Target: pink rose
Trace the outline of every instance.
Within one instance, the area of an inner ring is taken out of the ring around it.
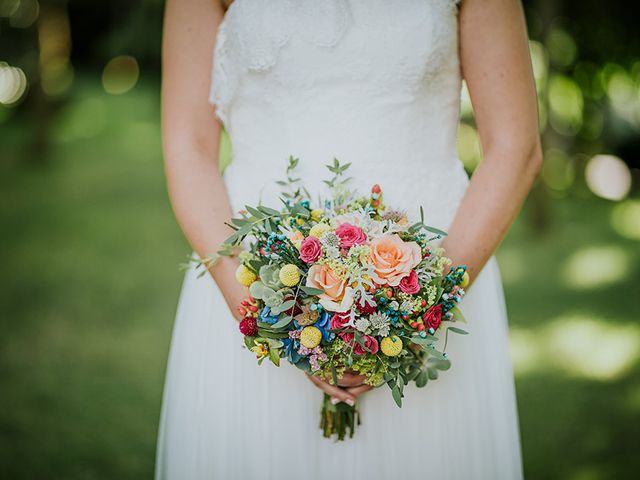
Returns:
[[[373,355],[377,353],[379,349],[379,345],[377,340],[374,336],[365,335],[363,339],[363,342],[365,346],[365,349]]]
[[[335,313],[332,317],[330,321],[330,328],[333,330],[338,330],[346,327],[350,320],[350,312],[344,312],[340,313]]]
[[[345,248],[350,248],[351,246],[363,244],[366,242],[366,235],[361,228],[348,223],[343,223],[335,230],[335,234],[340,238],[340,247]]]
[[[371,250],[371,254],[370,259],[376,273],[380,279],[380,284],[387,284],[390,286],[397,286],[403,278],[409,275],[422,259],[420,247],[417,243],[412,241],[408,242],[403,241],[397,234],[384,234],[370,242]]]
[[[301,244],[300,249],[299,258],[306,263],[313,263],[319,259],[322,254],[322,249],[320,241],[315,237],[310,236],[303,240]]]
[[[442,316],[442,304],[437,305],[433,306],[427,310],[423,317],[424,323],[427,329],[432,328],[436,331],[440,325]]]
[[[400,280],[399,287],[401,291],[407,294],[414,294],[418,293],[421,287],[419,281],[418,276],[415,270],[412,270],[410,274]]]
[[[375,337],[367,335],[363,337],[364,348],[359,344],[355,340],[355,334],[347,332],[343,332],[338,335],[349,347],[353,347],[354,354],[361,356],[366,355],[368,352],[374,355],[379,351],[379,346],[378,342]]]

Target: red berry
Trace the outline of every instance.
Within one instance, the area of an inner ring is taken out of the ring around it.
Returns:
[[[423,308],[426,307],[427,303],[425,299],[422,299],[421,301],[421,305]]]
[[[374,184],[371,190],[373,194],[374,193],[380,193],[381,189],[381,188],[378,184]]]
[[[248,307],[249,311],[250,311],[254,313],[258,311],[258,310],[257,306],[253,305],[251,305]]]
[[[372,200],[372,206],[374,207],[378,207],[379,205],[379,200]]]
[[[248,336],[256,336],[258,332],[257,323],[256,319],[251,317],[247,317],[240,321],[239,326],[240,331],[243,335]]]
[[[417,329],[420,331],[424,331],[425,329],[425,325],[422,323],[421,323],[417,325]]]
[[[247,314],[247,310],[244,307],[240,306],[237,309],[238,313],[242,316],[245,316]]]
[[[386,293],[387,298],[391,298],[393,297],[393,293],[392,289],[388,289],[385,291],[385,295]]]
[[[411,328],[416,329],[418,327],[418,323],[415,321],[414,321],[410,322],[410,324]]]

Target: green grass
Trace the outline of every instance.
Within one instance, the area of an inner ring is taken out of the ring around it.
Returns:
[[[0,163],[0,217],[3,225],[0,240],[0,326],[0,478],[135,479],[151,477],[165,363],[182,273],[177,268],[190,251],[174,220],[165,190],[159,140],[157,87],[145,82],[126,95],[114,98],[100,91],[98,79],[85,78],[57,119],[50,166],[32,167],[24,160],[29,133],[19,118],[5,118],[0,131],[3,153]],[[640,468],[640,458],[633,449],[639,433],[640,397],[638,355],[640,348],[638,286],[640,279],[640,251],[637,240],[625,239],[610,226],[613,204],[590,197],[579,190],[566,199],[550,200],[550,229],[542,235],[531,227],[529,206],[499,250],[511,323],[525,466],[527,478],[583,480],[632,477]],[[601,283],[585,260],[605,258]]]

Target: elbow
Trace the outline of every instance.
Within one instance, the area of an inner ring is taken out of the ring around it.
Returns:
[[[532,143],[531,147],[527,150],[527,154],[525,155],[524,162],[526,171],[531,177],[535,179],[539,174],[541,170],[543,161],[543,156],[541,143],[539,137],[536,137]]]
[[[539,174],[542,166],[543,157],[542,150],[539,136],[531,136],[527,138],[521,138],[517,139],[505,137],[503,141],[493,142],[486,151],[485,160],[492,159],[504,166],[509,165],[513,169],[522,177],[531,179],[532,183]]]

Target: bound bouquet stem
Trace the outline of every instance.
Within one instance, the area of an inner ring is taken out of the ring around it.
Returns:
[[[334,405],[331,401],[331,397],[325,393],[322,404],[321,410],[320,427],[323,431],[323,436],[328,439],[335,435],[337,440],[344,440],[347,434],[352,438],[355,432],[355,426],[360,424],[360,420],[359,413],[356,407],[341,402]]]
[[[283,358],[302,370],[337,385],[347,369],[365,377],[367,384],[377,387],[387,385],[396,404],[402,406],[404,387],[411,382],[422,388],[452,365],[445,351],[449,332],[467,334],[456,325],[464,319],[456,305],[462,298],[468,278],[465,265],[450,269],[451,262],[434,243],[447,233],[426,225],[422,206],[416,206],[420,220],[410,223],[406,212],[385,206],[381,187],[374,184],[368,195],[362,196],[348,188],[344,173],[349,168],[335,160],[328,168],[333,177],[326,181],[329,195],[312,205],[310,195],[292,174],[299,160],[290,157],[282,194],[283,208],[277,209],[263,205],[249,206],[229,223],[235,231],[225,242],[218,255],[232,255],[235,246],[245,243],[249,247],[239,255],[241,264],[236,273],[237,281],[248,287],[249,295],[238,308],[242,318],[239,326],[247,348],[255,354],[259,364],[267,359],[278,367]],[[325,437],[352,437],[360,420],[357,408],[341,403],[334,406],[326,394],[322,406],[320,426]]]

